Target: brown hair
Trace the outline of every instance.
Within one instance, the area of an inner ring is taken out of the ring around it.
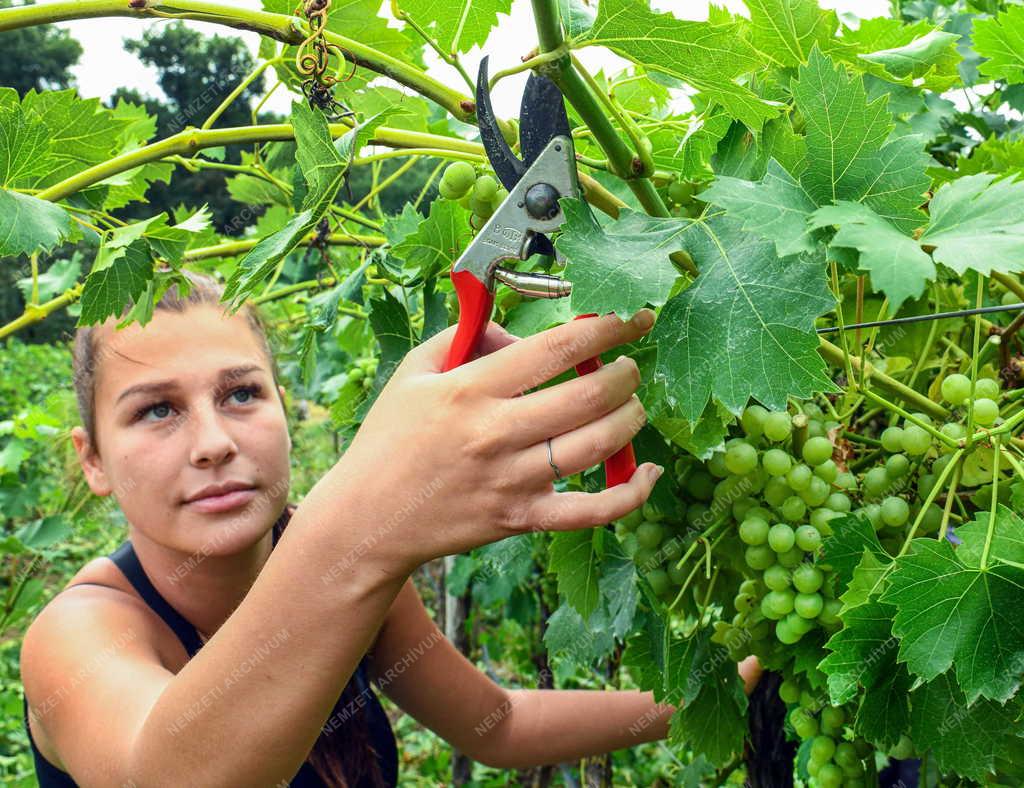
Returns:
[[[385,786],[380,766],[369,739],[369,728],[365,699],[360,703],[357,683],[354,679],[349,681],[334,707],[307,759],[324,783],[331,788],[354,788],[368,778],[374,786]],[[80,418],[89,438],[91,450],[98,451],[95,417],[95,394],[97,374],[105,350],[98,346],[95,325],[76,329],[73,348],[73,381]],[[154,305],[154,310],[164,310],[182,313],[192,306],[201,305],[220,306],[224,288],[222,284],[205,274],[182,270],[190,285],[189,292],[183,296],[176,286],[169,288]],[[279,371],[268,341],[263,320],[256,306],[247,301],[239,310],[245,315],[270,364],[276,390],[279,378]],[[124,318],[130,310],[129,304],[119,317]],[[117,353],[112,347],[108,352]]]

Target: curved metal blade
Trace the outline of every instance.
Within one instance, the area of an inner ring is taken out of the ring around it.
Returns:
[[[511,191],[521,179],[527,168],[526,164],[515,156],[498,127],[491,103],[490,97],[488,73],[488,64],[489,56],[481,58],[476,89],[476,112],[482,143],[498,178],[506,189]]]
[[[525,166],[529,167],[540,153],[555,136],[561,135],[571,140],[571,132],[562,94],[553,81],[546,77],[531,72],[525,87],[521,102],[520,119],[520,150]]]

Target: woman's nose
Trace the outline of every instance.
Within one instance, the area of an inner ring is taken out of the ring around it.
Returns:
[[[237,453],[237,446],[229,430],[224,417],[213,406],[207,405],[193,410],[188,428],[191,433],[191,445],[190,459],[193,465],[218,464]]]

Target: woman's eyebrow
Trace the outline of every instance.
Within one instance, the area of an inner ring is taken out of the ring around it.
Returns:
[[[174,380],[164,380],[138,384],[129,387],[122,391],[115,404],[132,395],[139,394],[153,394],[165,391],[178,389],[178,382]],[[251,372],[264,370],[258,365],[245,365],[225,368],[218,372],[218,383],[229,379],[241,377]]]

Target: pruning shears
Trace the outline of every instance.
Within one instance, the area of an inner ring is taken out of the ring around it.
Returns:
[[[488,57],[481,59],[476,88],[477,115],[481,139],[493,169],[509,194],[452,266],[451,276],[459,302],[458,326],[443,369],[447,371],[469,361],[491,317],[497,284],[502,283],[527,297],[560,298],[571,295],[571,281],[539,272],[519,272],[498,264],[505,261],[526,259],[536,253],[562,258],[546,235],[559,229],[565,218],[558,201],[562,197],[578,197],[580,193],[574,148],[562,94],[550,79],[531,72],[522,98],[519,133],[521,159],[516,156],[500,132],[491,104],[487,70]],[[629,481],[637,466],[631,442],[604,461],[607,488]],[[603,366],[597,355],[574,366],[578,375],[588,374]],[[596,313],[580,314],[575,319],[597,317]]]

